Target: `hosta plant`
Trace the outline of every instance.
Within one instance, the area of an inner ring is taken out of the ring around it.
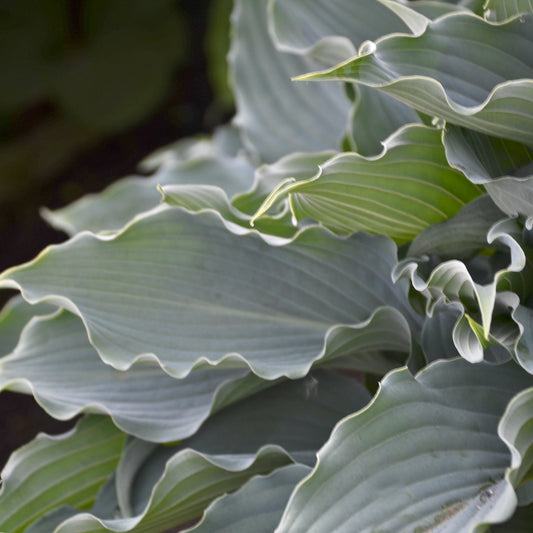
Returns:
[[[47,221],[71,235],[65,243],[46,248],[36,259],[1,274],[0,286],[20,290],[0,315],[0,388],[32,394],[45,411],[61,421],[83,414],[73,430],[61,436],[42,435],[13,453],[1,474],[0,531],[10,533],[162,532],[166,531],[316,533],[530,532],[533,515],[533,12],[530,2],[499,0],[461,2],[369,0],[236,0],[231,19],[230,78],[237,110],[233,121],[208,138],[188,140],[160,150],[141,164],[150,177],[130,177],[58,211],[42,211]]]

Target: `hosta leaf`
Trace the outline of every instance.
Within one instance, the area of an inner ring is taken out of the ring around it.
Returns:
[[[471,362],[479,362],[483,356],[483,349],[496,342],[496,338],[490,336],[492,319],[498,296],[497,292],[498,284],[508,273],[521,271],[526,264],[526,257],[522,249],[514,237],[520,231],[515,220],[503,220],[492,227],[487,236],[488,243],[497,242],[509,248],[510,256],[507,266],[493,273],[491,282],[484,284],[475,281],[465,263],[455,259],[441,263],[433,269],[426,281],[418,269],[418,265],[407,259],[396,268],[393,276],[397,279],[401,277],[410,277],[414,289],[425,295],[428,303],[427,308],[430,312],[432,305],[443,297],[450,301],[460,302],[467,312],[458,322],[454,331],[454,342],[461,355]],[[503,308],[508,308],[508,301],[502,302]],[[513,302],[511,308],[517,307]]]
[[[447,158],[451,166],[461,171],[474,183],[483,184],[495,203],[501,210],[510,215],[522,214],[528,216],[533,215],[533,149],[520,143],[485,135],[454,126],[448,126],[443,137]]]
[[[316,63],[304,57],[281,52],[275,49],[268,31],[266,21],[267,0],[236,0],[233,16],[233,38],[229,58],[230,71],[234,89],[237,112],[234,122],[242,131],[248,148],[264,162],[272,162],[291,152],[300,151],[312,152],[327,149],[337,149],[340,145],[347,123],[349,111],[349,102],[339,84],[329,85],[294,84],[290,78],[317,67]]]
[[[144,158],[139,164],[139,168],[146,173],[153,173],[157,171],[170,171],[178,164],[187,160],[218,157],[227,157],[232,158],[238,156],[244,149],[240,133],[237,128],[230,124],[217,127],[211,136],[200,135],[193,137],[186,137],[156,150]]]
[[[499,425],[498,431],[501,438],[508,446],[511,451],[512,460],[506,476],[509,482],[513,486],[518,488],[517,492],[520,498],[520,490],[523,483],[527,484],[531,483],[531,468],[533,464],[533,429],[532,418],[533,396],[533,389],[529,388],[516,395],[509,404],[505,413]]]
[[[0,530],[4,533],[16,533],[24,531],[29,524],[53,508],[67,504],[81,509],[89,507],[95,500],[98,490],[112,473],[116,466],[125,440],[125,435],[116,429],[107,417],[94,416],[81,420],[71,432],[58,436],[38,435],[32,442],[21,448],[11,456],[2,473],[3,485],[0,495]]]
[[[356,96],[352,113],[352,127],[349,133],[353,145],[353,149],[361,155],[367,156],[379,154],[383,148],[383,142],[397,130],[408,123],[419,123],[420,119],[414,110],[408,106],[386,94],[365,86],[361,85],[355,87]]]
[[[75,508],[71,506],[63,506],[49,512],[44,516],[33,523],[30,527],[26,529],[24,533],[47,533],[54,532],[56,527],[69,518],[76,515],[79,511]]]
[[[512,216],[520,215],[533,216],[533,176],[526,178],[505,178],[486,184],[486,188],[496,204],[506,213]]]
[[[331,150],[323,152],[309,153],[296,152],[285,156],[270,165],[265,164],[260,166],[255,172],[255,183],[251,190],[233,198],[232,205],[241,211],[251,216],[261,207],[261,205],[274,189],[289,178],[297,180],[310,178],[316,174],[320,165],[335,155],[336,152]],[[284,206],[279,211],[284,211]]]
[[[338,420],[366,405],[371,398],[367,390],[355,380],[334,371],[316,369],[304,378],[294,381],[284,381],[232,405],[210,417],[196,434],[183,443],[184,446],[212,455],[249,453],[257,451],[263,444],[268,443],[279,445],[296,461],[312,466],[316,460],[316,452],[328,438],[333,427]]]
[[[272,164],[263,164],[255,171],[255,182],[252,190],[234,197],[231,203],[239,210],[249,215],[253,215],[260,207],[264,201],[277,186],[288,178],[299,180],[309,178],[316,174],[320,165],[335,155],[335,151],[325,151],[314,153],[291,153]]]
[[[166,473],[168,461],[183,452],[179,449],[191,449],[211,461],[217,461],[219,465],[230,464],[236,460],[251,459],[266,442],[284,447],[286,459],[301,460],[311,465],[315,463],[315,452],[327,439],[334,424],[345,415],[364,406],[370,398],[368,392],[354,380],[333,372],[317,371],[310,376],[296,382],[288,381],[280,383],[216,414],[205,423],[197,434],[181,444],[177,451],[175,447],[155,446],[139,440],[132,441],[123,456],[117,472],[117,488],[120,507],[124,517],[139,517],[149,508],[153,493],[152,489]],[[180,489],[183,493],[189,491],[191,498],[198,498],[199,484],[209,482],[200,478],[189,478]],[[232,489],[228,487],[212,485],[218,496]]]
[[[405,32],[407,27],[391,10],[386,8],[383,4],[369,0],[343,0],[332,2],[325,0],[274,0],[271,4],[270,19],[272,29],[276,44],[279,48],[299,53],[305,53],[319,41],[328,37],[341,36],[352,41],[357,48],[364,40],[373,40],[385,34],[397,32]]]
[[[0,356],[8,355],[14,349],[18,342],[20,334],[26,324],[35,316],[49,314],[55,311],[57,307],[44,303],[37,305],[29,305],[19,294],[8,301],[0,313]]]
[[[469,10],[477,14],[483,14],[483,9],[484,1],[474,0],[458,3],[441,1],[439,0],[414,0],[408,4],[411,9],[421,14],[430,19],[434,19],[452,12],[463,11],[467,11]]]
[[[215,153],[195,156],[191,159],[181,160],[170,159],[161,164],[156,174],[149,178],[131,177],[125,178],[111,185],[102,193],[88,195],[66,207],[53,211],[43,210],[43,216],[49,223],[71,235],[83,230],[98,232],[116,232],[137,215],[153,208],[160,203],[161,197],[157,187],[172,184],[196,184],[215,185],[221,188],[230,196],[250,188],[253,180],[253,169],[245,160],[237,157],[229,157]]]
[[[339,326],[329,331],[326,337],[326,345],[323,358],[319,363],[334,367],[354,369],[381,375],[392,369],[405,363],[406,355],[412,350],[411,336],[409,326],[403,315],[396,310],[389,307],[383,307],[378,309],[369,319],[355,326]]]
[[[129,433],[150,441],[165,442],[182,439],[193,434],[212,411],[237,399],[240,393],[247,395],[255,388],[262,388],[258,378],[239,379],[246,373],[242,370],[215,369],[193,372],[178,382],[162,372],[159,366],[136,365],[127,372],[118,371],[104,364],[88,341],[86,332],[79,318],[67,312],[63,312],[55,317],[33,320],[23,333],[18,346],[12,354],[0,360],[0,388],[31,393],[45,410],[57,419],[68,419],[82,412],[104,413],[110,415],[118,427]]]
[[[413,125],[404,128],[386,141],[382,154],[374,159],[350,153],[336,156],[321,166],[317,175],[311,179],[288,184],[279,190],[275,199],[290,195],[291,208],[297,219],[312,217],[336,232],[350,233],[362,230],[387,235],[400,242],[410,240],[428,226],[451,217],[465,204],[481,194],[477,187],[448,166],[445,159],[439,131],[425,126]],[[259,215],[265,210],[260,208]]]
[[[99,491],[95,501],[89,512],[103,518],[112,518],[116,516],[119,507],[118,505],[116,487],[116,477],[113,473]],[[56,527],[69,518],[79,513],[79,510],[69,505],[62,505],[49,512],[35,522],[25,530],[25,533],[49,533],[55,531]]]
[[[161,188],[163,202],[173,206],[182,207],[193,212],[212,210],[218,213],[227,221],[236,225],[249,229],[252,216],[241,212],[230,203],[224,191],[218,187],[205,185],[169,185]],[[281,237],[290,238],[296,233],[297,229],[292,223],[290,213],[284,211],[280,216],[264,217],[255,223],[254,227],[261,233],[270,234]]]
[[[520,304],[513,312],[513,318],[519,326],[520,330],[520,337],[517,342],[515,349],[516,358],[520,365],[528,371],[528,372],[533,374],[533,330],[532,326],[533,314],[533,310]]]
[[[443,299],[438,301],[431,311],[426,317],[422,332],[422,346],[423,352],[428,363],[441,359],[449,359],[460,355],[453,341],[453,331],[459,319],[463,314],[462,306],[457,302],[447,303]]]
[[[470,257],[476,252],[488,247],[487,236],[492,226],[502,219],[504,215],[500,209],[496,207],[489,195],[485,194],[465,205],[456,215],[445,221],[431,226],[419,234],[413,241],[409,247],[408,256],[420,256],[424,254],[435,254],[443,258],[453,258],[462,259]]]
[[[336,324],[354,325],[366,321],[378,307],[389,306],[401,311],[415,332],[419,321],[407,304],[404,284],[393,285],[390,276],[397,259],[394,243],[386,238],[360,234],[349,239],[336,237],[321,228],[310,228],[275,246],[269,245],[257,234],[236,235],[227,229],[216,213],[191,214],[180,209],[164,206],[136,220],[115,237],[101,237],[83,232],[64,244],[50,247],[31,263],[7,271],[0,277],[2,286],[19,287],[30,302],[46,300],[70,309],[82,318],[93,344],[103,359],[116,368],[125,369],[138,359],[157,359],[167,372],[181,378],[200,363],[215,363],[225,360],[229,363],[249,366],[258,375],[272,380],[280,376],[299,377],[305,375],[313,362],[324,356],[324,335]]]
[[[483,330],[483,326],[475,320],[468,314],[465,313],[460,316],[453,329],[452,336],[454,344],[459,353],[466,359],[471,362],[478,362],[484,359],[489,362],[496,363],[501,363],[509,360],[512,352],[512,343],[509,342],[509,336],[516,337],[518,333],[517,329],[512,322],[509,324],[496,324],[492,321],[491,326],[491,330],[487,335]]]
[[[533,144],[533,61],[530,51],[533,44],[533,15],[525,15],[501,25],[493,25],[469,13],[454,13],[432,21],[426,21],[425,30],[415,37],[398,35],[386,36],[365,47],[360,56],[327,71],[307,75],[299,78],[309,80],[341,80],[375,87],[422,112],[471,129],[529,144]]]
[[[480,524],[503,521],[511,515],[516,505],[516,495],[503,477],[510,462],[509,452],[497,433],[497,425],[510,399],[518,392],[531,384],[531,378],[512,363],[503,366],[471,365],[462,360],[434,362],[414,378],[406,369],[391,372],[382,382],[380,390],[373,402],[365,409],[345,419],[335,428],[330,439],[319,452],[317,465],[311,475],[298,486],[292,496],[277,532],[294,531],[317,532],[321,531],[352,532],[388,531],[405,532],[433,530],[471,532]]]
[[[165,464],[163,474],[153,487],[147,505],[139,514],[129,517],[119,517],[112,519],[103,519],[88,513],[81,513],[66,520],[56,528],[54,533],[80,533],[121,532],[150,533],[161,532],[199,517],[207,506],[215,499],[225,493],[233,491],[255,475],[268,473],[275,469],[290,464],[290,459],[280,447],[266,446],[259,450],[257,454],[236,456],[211,456],[202,454],[190,449],[185,449],[173,455]]]
[[[485,4],[485,8],[484,15],[487,20],[492,21],[502,21],[521,15],[533,13],[533,3],[529,0],[488,0]]]
[[[526,507],[518,507],[513,516],[510,520],[502,524],[495,525],[490,529],[490,533],[529,533],[533,519],[533,504]]]
[[[364,387],[354,380],[331,371],[314,371],[311,375],[299,381],[285,381],[214,414],[195,435],[178,446],[161,446],[134,439],[130,441],[117,468],[116,487],[120,513],[114,520],[104,520],[96,513],[77,516],[66,521],[57,531],[116,531],[159,531],[199,517],[211,501],[238,488],[255,474],[264,474],[298,459],[314,464],[316,451],[327,439],[334,424],[345,415],[359,409],[368,402],[370,396]]]
[[[208,533],[212,532],[223,533],[272,533],[278,524],[289,497],[296,484],[309,472],[310,468],[303,465],[290,465],[278,469],[268,476],[254,478],[249,481],[240,489],[233,494],[225,496],[211,504],[200,523],[188,531],[199,533]]]

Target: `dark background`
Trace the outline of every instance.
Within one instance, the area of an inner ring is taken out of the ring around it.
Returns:
[[[181,28],[177,45],[182,49],[168,65],[168,78],[157,98],[143,108],[135,110],[117,125],[88,125],[70,115],[54,97],[42,91],[11,107],[2,106],[3,95],[0,91],[0,271],[31,259],[48,244],[64,241],[67,236],[50,228],[39,216],[39,207],[58,208],[90,192],[102,190],[106,185],[128,174],[138,173],[135,168],[142,158],[156,149],[180,138],[200,133],[209,133],[217,125],[227,121],[232,114],[232,106],[222,88],[213,81],[213,75],[225,75],[223,67],[217,64],[226,54],[227,14],[228,0],[160,0],[166,9],[175,9]],[[71,428],[75,421],[59,422],[47,416],[31,397],[4,391],[0,393],[0,471],[11,452],[34,437],[38,432],[59,433]],[[2,40],[2,33],[23,31],[33,22],[25,20],[24,9],[18,9],[23,3],[27,9],[40,8],[39,0],[0,1],[0,71],[7,77],[18,68],[9,66],[20,60],[11,57],[14,49],[10,43]],[[61,38],[61,53],[67,52],[74,62],[87,46],[85,2],[98,0],[47,0],[46,4],[65,10],[65,37]],[[44,164],[36,169],[30,164],[35,153],[41,153]],[[106,30],[114,35],[122,30],[120,22],[109,23]],[[105,0],[106,4],[122,10],[126,2],[122,0]],[[146,82],[145,72],[140,71],[130,84]],[[0,291],[0,306],[15,292]],[[86,83],[94,83],[100,92],[106,84],[96,78]],[[158,62],[158,53],[169,51],[154,47],[150,52]],[[157,35],[157,21],[151,32]],[[26,87],[35,82],[28,78]],[[11,27],[6,27],[10,20],[15,21]],[[132,6],[137,0],[127,0]],[[24,86],[24,72],[20,78]]]

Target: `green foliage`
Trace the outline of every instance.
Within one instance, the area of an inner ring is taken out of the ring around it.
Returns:
[[[533,14],[530,2],[411,2],[408,6],[388,0],[235,0],[231,18],[231,42],[228,65],[237,115],[209,139],[192,139],[164,148],[142,163],[152,176],[125,178],[105,191],[43,216],[71,236],[65,243],[44,249],[35,260],[0,274],[0,286],[21,291],[0,314],[0,388],[31,394],[49,414],[61,420],[84,414],[74,431],[57,437],[40,436],[13,454],[2,473],[0,532],[159,532],[179,528],[201,532],[362,532],[529,532],[533,501],[531,474],[533,442],[533,277],[531,266],[533,235]]]

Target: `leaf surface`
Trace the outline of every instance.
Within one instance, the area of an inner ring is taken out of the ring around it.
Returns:
[[[498,207],[507,214],[513,216],[520,214],[527,216],[533,215],[533,149],[517,142],[489,136],[454,126],[448,126],[443,137],[447,158],[450,164],[466,175],[473,183],[482,184]]]
[[[305,53],[320,41],[328,37],[341,36],[351,41],[357,48],[364,40],[373,40],[390,33],[406,31],[407,27],[391,10],[381,3],[367,0],[341,0],[334,3],[326,0],[275,0],[271,6],[271,26],[276,44],[282,49],[300,53]]]
[[[504,214],[494,203],[489,195],[485,194],[473,200],[460,209],[456,215],[443,222],[432,225],[420,233],[409,246],[408,256],[420,256],[424,254],[436,254],[444,259],[452,258],[461,259],[467,258],[488,246],[487,236],[492,226],[502,219]]]
[[[353,146],[353,150],[364,156],[372,156],[381,153],[387,138],[395,133],[398,129],[407,124],[421,122],[415,111],[408,106],[388,95],[366,86],[360,85],[355,87],[355,99],[352,111],[352,127],[348,133]]]
[[[310,468],[303,465],[294,464],[279,468],[268,476],[253,478],[234,493],[215,501],[207,510],[200,524],[188,531],[199,533],[206,533],[215,531],[219,533],[248,533],[252,531],[256,533],[272,533],[278,524],[288,499],[295,486],[303,477],[309,473]]]
[[[319,228],[309,228],[273,247],[252,232],[231,233],[216,213],[191,214],[180,209],[163,207],[140,218],[115,237],[100,237],[83,232],[63,245],[50,247],[31,263],[5,272],[1,282],[4,286],[19,287],[29,301],[52,301],[82,317],[92,343],[105,362],[123,371],[138,359],[158,360],[165,371],[176,377],[183,377],[200,364],[221,362],[250,368],[261,377],[272,379],[282,376],[302,377],[314,361],[324,356],[324,336],[335,325],[354,326],[355,333],[380,306],[395,307],[416,331],[419,320],[408,306],[403,283],[393,285],[390,276],[396,261],[395,245],[387,238],[359,234],[350,239],[338,238]]]
[[[529,144],[533,144],[533,101],[531,88],[533,83],[533,60],[529,52],[533,43],[533,15],[524,15],[500,25],[491,24],[469,13],[454,13],[432,21],[426,20],[417,36],[389,35],[368,45],[358,57],[329,70],[304,76],[298,79],[313,80],[340,80],[359,83],[381,90],[419,111],[480,132]]]
[[[4,389],[31,393],[45,410],[57,419],[67,420],[82,412],[109,414],[117,426],[128,433],[150,441],[165,442],[180,440],[193,434],[212,411],[239,398],[239,390],[248,395],[256,387],[261,388],[260,380],[253,377],[243,380],[240,387],[237,383],[247,373],[243,370],[213,369],[193,372],[184,379],[177,381],[161,371],[158,365],[136,365],[126,372],[116,370],[102,362],[88,340],[86,332],[79,318],[65,311],[56,316],[32,321],[23,333],[18,346],[9,356],[0,359],[0,390]]]
[[[458,359],[433,363],[414,378],[406,369],[393,371],[383,380],[379,393],[369,406],[339,423],[328,442],[319,452],[317,467],[294,491],[277,532],[304,531],[311,533],[322,531],[351,532],[394,531],[399,533],[430,530],[471,532],[482,523],[503,521],[512,514],[516,506],[516,494],[503,477],[510,460],[509,452],[497,433],[498,423],[510,399],[532,381],[514,363],[495,368],[487,365],[472,365]]]
[[[233,38],[228,60],[235,97],[237,112],[234,122],[241,130],[248,149],[263,162],[272,162],[289,153],[298,151],[311,152],[339,148],[347,125],[350,104],[339,84],[316,86],[305,84],[294,84],[290,78],[317,67],[316,63],[302,56],[281,52],[275,48],[267,28],[267,0],[237,0],[232,18]]]
[[[19,340],[20,333],[29,320],[35,316],[50,314],[56,310],[56,307],[48,304],[30,305],[19,294],[8,301],[0,313],[0,357],[9,354],[16,346]]]
[[[118,462],[125,440],[125,435],[116,429],[107,417],[92,416],[80,421],[73,431],[56,437],[40,434],[31,442],[14,453],[2,471],[3,486],[0,495],[0,530],[5,533],[21,533],[35,520],[50,510],[61,505],[68,504],[82,509],[90,506],[95,500],[98,490],[112,473]]]
[[[427,301],[426,311],[431,313],[431,307],[443,297],[448,301],[460,303],[465,312],[454,328],[453,336],[455,345],[463,357],[473,363],[482,361],[484,348],[499,341],[491,334],[491,326],[494,312],[500,298],[500,304],[503,308],[513,310],[517,305],[518,295],[509,293],[498,295],[498,285],[508,274],[522,271],[526,265],[526,255],[518,242],[520,230],[515,220],[502,220],[492,227],[487,237],[488,243],[497,242],[509,249],[508,263],[502,268],[496,267],[489,275],[490,279],[488,283],[477,282],[463,261],[454,259],[437,264],[425,281],[418,264],[407,259],[396,268],[394,274],[395,279],[402,277],[409,277],[415,290],[423,294]],[[507,336],[507,329],[503,336]]]
[[[161,197],[157,186],[185,184],[215,185],[225,191],[230,197],[251,187],[253,179],[253,169],[243,158],[231,157],[218,153],[214,147],[204,151],[183,160],[174,154],[167,154],[167,158],[161,163],[156,173],[149,178],[133,177],[124,178],[111,185],[101,193],[88,195],[63,208],[53,211],[43,209],[42,214],[51,225],[72,235],[84,230],[112,233],[121,229],[137,215],[160,205]]]
[[[485,18],[490,21],[504,21],[514,17],[526,14],[533,14],[533,3],[529,0],[488,0],[484,6],[485,9],[484,14]]]
[[[462,177],[459,173],[449,167],[445,159],[439,131],[425,126],[413,125],[404,128],[387,140],[382,153],[373,159],[350,153],[338,155],[321,165],[319,173],[311,179],[288,184],[279,189],[272,202],[289,195],[291,208],[297,219],[311,217],[335,232],[348,233],[363,231],[384,234],[400,242],[411,240],[424,229],[454,215],[460,208],[480,194],[478,187]],[[259,210],[258,215],[262,214],[269,204],[265,202],[265,207]]]
[[[121,458],[116,475],[116,490],[121,514],[113,519],[103,518],[96,513],[78,514],[68,519],[58,527],[57,532],[122,531],[146,532],[161,531],[200,517],[212,501],[239,488],[255,475],[267,473],[301,459],[314,465],[316,451],[328,437],[337,420],[366,404],[371,399],[365,388],[354,380],[331,371],[316,371],[310,376],[298,381],[285,381],[214,414],[194,436],[177,446],[156,445],[136,439],[131,439]],[[282,509],[278,502],[276,518],[280,517]]]

